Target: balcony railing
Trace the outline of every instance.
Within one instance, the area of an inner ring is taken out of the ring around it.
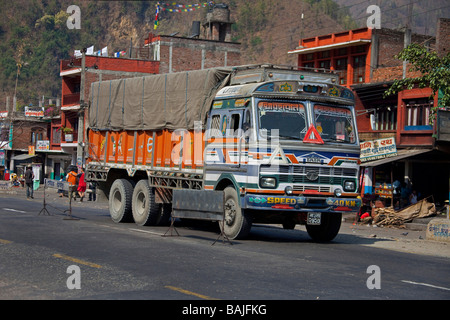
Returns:
[[[61,139],[61,143],[77,143],[78,139],[78,133],[77,131],[73,131],[73,132],[69,134],[65,133],[62,133]]]
[[[63,96],[62,103],[62,108],[64,108],[66,106],[76,105],[80,103],[80,93],[78,92],[79,93],[68,94]]]

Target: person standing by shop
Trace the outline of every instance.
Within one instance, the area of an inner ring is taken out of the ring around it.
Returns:
[[[31,167],[29,166],[26,171],[25,176],[26,189],[27,199],[32,198],[30,199],[34,199],[33,194],[33,186],[34,174]]]

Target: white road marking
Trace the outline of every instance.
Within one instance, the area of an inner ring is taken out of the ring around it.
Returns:
[[[450,288],[447,288],[433,285],[424,283],[420,283],[406,280],[402,280],[402,282],[411,284],[425,286],[429,287],[443,290],[450,291]]]
[[[151,234],[161,236],[165,235],[164,234],[150,231],[149,231],[137,229],[133,229],[131,228],[128,230],[138,232]]]
[[[28,212],[24,211],[8,208],[3,208],[3,210],[14,212],[22,213],[26,213]]]

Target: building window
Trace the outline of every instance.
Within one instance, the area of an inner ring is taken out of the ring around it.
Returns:
[[[405,130],[431,130],[432,126],[430,121],[431,109],[433,105],[432,101],[430,102],[426,99],[419,99],[417,100],[410,100],[406,101],[406,115]]]
[[[53,127],[52,130],[52,144],[60,144],[61,142],[61,128],[59,127]]]
[[[306,62],[308,63],[304,63],[303,66],[303,67],[308,68],[309,68],[313,69],[314,67],[314,62]]]
[[[303,60],[308,61],[314,60],[314,54],[312,53],[308,54],[306,54],[305,57],[305,59]]]
[[[353,58],[353,83],[361,83],[365,82],[365,74],[366,60],[366,56],[364,55],[360,55],[362,56],[357,56]]]
[[[10,140],[9,138],[10,134],[10,123],[0,122],[0,146],[3,150],[4,144],[4,142],[6,142]]]
[[[342,85],[346,85],[347,83],[347,58],[339,58],[341,59],[336,59],[335,64],[335,69],[339,76],[339,84]]]
[[[393,130],[397,130],[397,106],[393,105],[394,106],[387,106],[381,107],[377,109],[374,115],[373,122],[373,130],[378,131]]]
[[[32,131],[31,134],[30,141],[31,145],[35,145],[37,141],[43,140],[43,133],[34,131]]]
[[[329,70],[331,65],[330,60],[322,60],[324,61],[319,61],[319,68],[326,69],[328,70],[328,68]]]
[[[362,46],[358,46],[352,47],[352,53],[364,53],[366,50],[366,45],[360,45]]]
[[[349,48],[343,47],[345,48],[340,48],[335,50],[335,56],[346,56],[347,54],[347,49]]]
[[[330,51],[322,51],[318,53],[318,55],[319,59],[323,59],[331,57],[330,56]]]

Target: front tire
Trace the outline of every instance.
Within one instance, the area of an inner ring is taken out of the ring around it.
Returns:
[[[224,191],[224,221],[222,225],[221,221],[219,224],[222,231],[228,238],[233,239],[242,239],[248,236],[250,232],[252,226],[252,222],[250,217],[245,211],[240,208],[238,196],[236,190],[232,187],[227,187]]]
[[[112,220],[116,223],[131,222],[132,220],[132,205],[131,205],[133,190],[133,186],[131,182],[125,179],[116,179],[112,185],[109,195],[109,209]]]
[[[321,225],[306,225],[306,229],[309,235],[314,241],[321,242],[328,242],[333,240],[337,235],[340,229],[342,217],[342,213],[322,213],[321,221]]]

